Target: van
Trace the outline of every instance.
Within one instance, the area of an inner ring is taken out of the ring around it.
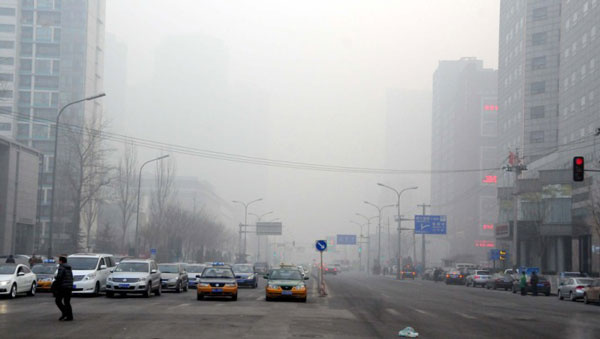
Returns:
[[[106,289],[107,278],[116,265],[113,255],[109,254],[85,253],[78,253],[67,256],[67,263],[71,266],[73,274],[73,294],[90,294],[96,296],[102,291]]]

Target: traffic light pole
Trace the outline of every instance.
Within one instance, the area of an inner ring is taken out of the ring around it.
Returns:
[[[426,257],[425,250],[426,244],[425,239],[425,235],[423,232],[422,237],[421,252],[422,250],[421,257],[421,262],[423,269],[424,270],[426,266],[426,261],[425,263]],[[426,209],[427,207],[431,207],[431,205],[428,205],[424,203],[419,205],[418,206],[418,207],[422,207],[423,211],[422,215],[426,215]]]

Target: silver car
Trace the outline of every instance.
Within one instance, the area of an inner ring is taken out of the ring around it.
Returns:
[[[156,296],[160,296],[162,292],[161,279],[161,274],[154,260],[146,259],[126,259],[121,261],[107,278],[106,293],[107,298],[113,297],[116,292],[122,295],[129,293],[141,294],[145,297],[149,297],[153,292]]]
[[[467,276],[465,284],[466,286],[470,286],[474,287],[479,286],[484,287],[491,278],[489,271],[485,270],[474,270],[471,274]]]
[[[569,300],[574,301],[578,299],[582,299],[584,295],[584,288],[590,286],[595,280],[591,278],[568,278],[565,282],[561,282],[558,288],[557,294],[559,299],[562,300],[565,298],[569,298]]]
[[[181,263],[162,263],[158,265],[161,273],[161,280],[163,289],[168,289],[175,290],[175,292],[179,293],[183,291],[186,292],[188,291],[188,275],[185,269],[185,264]]]

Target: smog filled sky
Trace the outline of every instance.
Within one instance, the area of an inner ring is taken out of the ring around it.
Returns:
[[[475,57],[482,59],[485,67],[497,68],[499,0],[339,1],[204,1],[112,0],[107,2],[106,88],[108,104],[107,113],[114,131],[132,136],[199,149],[289,161],[355,167],[428,170],[430,162],[431,78],[439,60]],[[272,218],[280,217],[285,226],[285,238],[307,243],[317,238],[338,233],[357,233],[358,229],[348,222],[356,212],[374,216],[377,210],[364,204],[364,199],[381,204],[396,203],[393,197],[375,185],[379,181],[401,187],[419,185],[419,189],[402,197],[403,215],[417,214],[416,204],[429,201],[429,176],[341,173],[260,166],[173,153],[178,175],[195,177],[210,184],[224,201],[265,199],[250,208],[255,213],[274,211]],[[233,218],[222,217],[233,228],[242,219],[242,207],[232,204]],[[160,154],[157,150],[139,149],[139,159],[144,160]],[[390,93],[401,93],[406,102],[390,104]],[[115,66],[122,57],[126,57],[126,68]],[[116,44],[122,47],[121,55],[109,49]],[[385,126],[393,120],[397,125]]]

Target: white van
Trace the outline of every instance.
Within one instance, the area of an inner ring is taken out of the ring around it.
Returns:
[[[475,269],[476,267],[476,265],[475,264],[467,263],[456,263],[455,266],[456,269],[462,272],[471,269]]]
[[[73,294],[91,294],[96,296],[102,291],[106,289],[107,278],[115,266],[115,261],[112,254],[82,253],[78,253],[67,256],[67,263],[71,266],[73,274]]]

